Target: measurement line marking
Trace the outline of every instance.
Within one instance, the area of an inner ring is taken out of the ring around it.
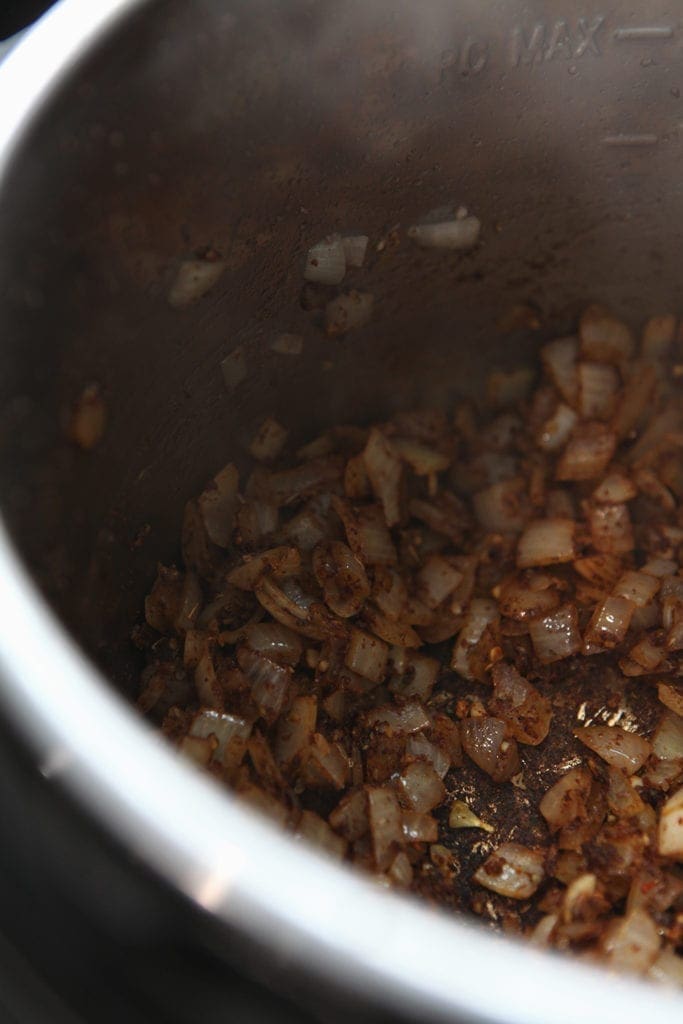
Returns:
[[[644,147],[657,145],[659,138],[656,134],[646,133],[619,133],[605,136],[602,140],[603,144],[616,147],[620,146],[625,147]]]
[[[674,28],[671,26],[644,26],[640,27],[627,27],[617,28],[614,32],[614,37],[616,41],[653,40],[664,40],[672,38],[674,34]]]

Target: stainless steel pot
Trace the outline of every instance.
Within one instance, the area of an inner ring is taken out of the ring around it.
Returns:
[[[0,474],[4,525],[0,537],[0,662],[3,705],[31,742],[44,772],[63,784],[134,853],[214,920],[260,943],[265,963],[300,969],[422,1016],[537,1024],[674,1019],[680,997],[593,971],[491,936],[377,888],[279,834],[182,763],[143,725],[101,673],[130,695],[136,671],[126,640],[157,560],[173,554],[183,502],[224,462],[240,455],[260,418],[273,411],[301,439],[329,422],[369,418],[410,402],[442,403],[477,388],[490,367],[516,364],[531,344],[520,335],[500,336],[494,322],[512,303],[533,302],[547,325],[568,326],[582,303],[597,297],[630,319],[679,306],[681,91],[681,6],[662,0],[612,0],[580,8],[550,0],[345,0],[202,0],[198,3],[64,0],[25,39],[0,71],[0,324]],[[323,338],[299,303],[302,252],[330,230],[363,230],[375,243],[391,229],[449,201],[465,204],[483,220],[482,244],[473,253],[444,261],[403,246],[372,259],[366,283],[377,299],[373,323],[339,344]],[[230,267],[211,295],[191,310],[172,310],[165,297],[179,260],[206,244],[225,252]],[[109,413],[106,436],[94,453],[80,454],[64,441],[61,412],[89,380],[102,385]],[[269,343],[281,331],[302,332],[306,343],[300,359],[278,357]],[[239,347],[245,379],[226,390],[219,363]]]

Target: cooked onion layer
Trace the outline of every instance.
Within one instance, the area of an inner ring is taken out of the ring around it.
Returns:
[[[666,315],[646,323],[639,349],[630,328],[596,306],[582,315],[577,334],[543,344],[534,391],[530,372],[494,376],[484,405],[462,404],[451,412],[413,410],[367,428],[336,427],[292,455],[287,430],[271,417],[262,424],[249,450],[258,463],[245,480],[230,463],[186,509],[182,537],[183,568],[161,567],[134,639],[147,656],[139,703],[181,751],[260,810],[326,852],[449,908],[471,911],[536,942],[602,958],[610,965],[678,984],[683,980],[683,593],[683,411],[676,319]],[[334,284],[364,260],[367,238],[331,236],[309,250],[307,279]],[[328,334],[340,334],[368,317],[372,297],[352,291],[330,301],[326,313]],[[414,228],[419,245],[451,246],[467,220]]]

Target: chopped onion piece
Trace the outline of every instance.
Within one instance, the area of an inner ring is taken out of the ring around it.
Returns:
[[[481,820],[471,809],[466,803],[460,800],[456,800],[451,806],[448,822],[450,828],[456,829],[463,828],[472,828],[481,829],[489,833],[495,833],[495,827]]]
[[[403,812],[403,831],[406,842],[421,842],[434,843],[438,838],[438,823],[431,815],[413,810],[408,810]]]
[[[363,613],[363,617],[368,628],[377,636],[386,643],[394,647],[416,649],[422,646],[422,639],[409,624],[396,621],[370,606],[366,606]]]
[[[594,362],[581,362],[578,366],[579,396],[578,403],[579,414],[585,419],[609,420],[614,412],[620,384],[619,375],[614,367]]]
[[[550,615],[530,622],[529,631],[536,655],[543,664],[550,664],[568,657],[579,652],[582,646],[582,641],[578,626],[578,615],[576,607],[570,604],[566,604]]]
[[[564,337],[550,342],[541,349],[541,359],[554,384],[566,402],[571,406],[575,406],[578,396],[578,376],[577,371],[578,339],[574,337]]]
[[[652,751],[655,756],[663,760],[683,760],[683,718],[673,711],[669,710],[663,714],[652,738]]]
[[[442,748],[436,745],[426,738],[421,731],[409,736],[406,745],[406,753],[415,758],[423,759],[431,764],[439,778],[443,779],[451,766],[451,759]]]
[[[273,461],[280,455],[288,437],[288,431],[283,427],[272,417],[268,417],[262,424],[249,447],[250,454],[258,461]]]
[[[342,336],[350,331],[365,326],[371,320],[374,304],[373,294],[351,290],[351,291],[338,296],[327,304],[325,311],[325,322],[327,334],[331,337]]]
[[[507,578],[496,590],[501,614],[521,622],[539,617],[557,608],[560,603],[560,581],[545,573],[526,571]]]
[[[313,458],[297,467],[268,474],[264,486],[264,493],[258,496],[279,506],[292,504],[325,488],[329,489],[342,476],[344,460],[334,454],[320,458]]]
[[[196,715],[188,732],[192,736],[204,738],[213,737],[216,741],[212,756],[214,760],[219,762],[229,771],[234,771],[240,764],[246,751],[247,742],[251,733],[252,723],[247,719],[229,714],[217,712],[204,708]]]
[[[364,263],[369,240],[367,235],[358,235],[356,236],[344,236],[342,239],[346,264],[347,267],[356,268],[362,267]]]
[[[216,675],[212,657],[209,650],[205,650],[196,667],[194,677],[195,685],[200,702],[204,707],[218,711],[223,711],[224,702],[222,689]]]
[[[634,364],[621,394],[617,411],[612,424],[614,430],[619,438],[628,438],[638,426],[645,415],[652,397],[652,393],[656,383],[657,377],[654,367],[648,365]]]
[[[404,658],[399,672],[394,662],[394,672],[388,687],[392,693],[399,694],[403,697],[415,697],[424,701],[428,700],[438,677],[441,665],[438,660],[420,654],[404,651]]]
[[[235,466],[231,463],[218,473],[197,500],[200,513],[209,539],[214,543],[224,548],[230,545],[234,528],[237,503],[237,494],[239,483],[239,475]]]
[[[211,736],[207,737],[198,737],[188,734],[182,738],[179,749],[181,753],[200,766],[205,768],[209,764],[213,757],[216,745],[215,737]]]
[[[581,353],[583,357],[601,362],[619,365],[632,358],[635,346],[633,336],[628,327],[607,311],[596,305],[592,305],[585,310],[580,319],[579,334],[581,345]]]
[[[347,618],[359,613],[370,593],[370,585],[363,565],[346,544],[338,541],[333,541],[327,544],[318,544],[313,553],[313,568],[316,579],[323,590],[325,602],[334,614]]]
[[[276,734],[274,752],[278,763],[282,766],[287,766],[309,746],[316,726],[317,710],[317,698],[313,696],[297,696],[293,700],[286,712],[279,719]]]
[[[642,767],[652,751],[652,747],[648,741],[633,733],[625,731],[617,726],[597,725],[574,729],[574,734],[581,742],[609,764],[622,769],[630,776]]]
[[[459,544],[462,539],[463,531],[466,521],[466,514],[463,503],[455,495],[442,491],[436,499],[429,501],[414,499],[409,503],[409,510],[412,516],[423,522],[432,530],[447,537],[455,544]]]
[[[181,262],[167,296],[169,305],[176,310],[184,309],[195,303],[212,289],[225,270],[226,264],[223,260],[201,260],[197,259]]]
[[[521,476],[495,483],[473,496],[473,506],[476,518],[485,530],[496,533],[516,533],[523,529],[528,519],[530,510],[526,482]]]
[[[669,798],[662,809],[659,821],[658,844],[659,853],[663,856],[678,860],[683,860],[683,788],[679,790]]]
[[[570,439],[557,464],[556,471],[556,478],[561,481],[575,481],[590,480],[602,475],[605,471],[614,454],[617,444],[617,435],[604,424],[596,421],[589,421],[579,425]]]
[[[301,566],[301,557],[296,548],[285,546],[275,547],[255,555],[245,556],[243,563],[230,571],[227,576],[227,582],[233,586],[246,590],[253,590],[265,574],[269,574],[278,577],[287,576],[297,572]]]
[[[334,833],[328,824],[314,812],[307,810],[303,810],[294,834],[300,836],[336,859],[341,860],[346,852],[346,843],[344,839]]]
[[[246,625],[242,632],[245,640],[250,649],[258,653],[263,654],[279,664],[295,666],[300,661],[303,650],[303,645],[299,635],[277,622],[262,622]]]
[[[428,557],[422,566],[416,577],[419,596],[429,608],[435,608],[443,602],[457,588],[464,578],[463,573],[456,565],[453,560],[441,555],[436,554]]]
[[[642,974],[649,970],[657,958],[660,948],[660,939],[657,927],[648,913],[643,908],[635,908],[624,917],[613,922],[602,940],[602,949],[607,964],[612,968]]]
[[[482,223],[475,216],[467,216],[461,219],[457,218],[437,223],[427,223],[410,226],[407,231],[407,235],[421,247],[428,248],[451,250],[464,250],[472,248],[478,241]]]
[[[372,429],[363,453],[364,465],[375,496],[382,506],[387,526],[394,527],[401,519],[401,498],[402,466],[400,458],[389,440],[377,429]]]
[[[385,678],[388,658],[388,649],[386,644],[377,638],[358,629],[353,629],[345,659],[345,663],[349,669],[374,683],[379,683]]]
[[[414,702],[409,702],[401,705],[389,705],[373,709],[365,714],[364,719],[366,726],[370,728],[381,726],[388,728],[391,732],[403,735],[419,732],[430,727],[431,721],[422,706]]]
[[[495,664],[492,669],[493,695],[488,703],[489,709],[497,718],[501,719],[507,724],[510,734],[520,742],[536,746],[543,741],[548,734],[552,714],[550,701],[545,698],[527,680],[522,677],[514,666],[502,661]]]
[[[377,506],[368,506],[353,509],[349,502],[343,499],[335,498],[333,504],[335,510],[342,520],[350,547],[364,565],[375,566],[390,566],[397,563],[398,558],[381,509]]]
[[[517,551],[517,566],[522,569],[568,562],[575,558],[575,546],[574,542],[575,522],[569,519],[544,519],[531,522],[526,528],[519,541]]]
[[[514,899],[525,900],[532,897],[543,881],[545,874],[545,851],[538,848],[530,848],[510,841],[501,845],[492,853],[474,875],[474,881],[499,895]]]
[[[395,793],[385,788],[367,787],[368,814],[375,864],[378,871],[386,870],[403,844],[402,813]]]
[[[440,804],[445,797],[445,786],[432,766],[423,761],[415,761],[405,768],[398,781],[400,794],[403,801],[409,808],[420,813],[427,813]]]
[[[671,575],[677,571],[678,566],[676,562],[672,560],[664,558],[652,558],[641,567],[640,572],[661,579]]]
[[[369,828],[368,813],[368,796],[364,789],[356,789],[344,796],[328,818],[333,829],[349,841],[354,842],[367,834]]]
[[[546,792],[541,801],[539,807],[541,813],[553,831],[557,830],[573,823],[576,819],[585,817],[587,804],[592,786],[592,778],[587,769],[579,767],[569,770]]]
[[[596,488],[592,495],[598,503],[615,504],[621,504],[629,501],[637,495],[638,490],[632,480],[622,471],[618,469],[613,469]]]
[[[252,685],[252,697],[261,714],[269,722],[275,721],[282,710],[289,687],[292,671],[291,667],[280,665],[266,657],[253,651],[246,647],[239,647],[237,653],[238,664]]]
[[[641,570],[637,572],[628,570],[622,575],[615,585],[613,592],[615,596],[625,598],[638,607],[645,607],[653,601],[660,587],[660,583],[657,578]]]
[[[597,505],[590,509],[588,518],[593,547],[599,552],[613,554],[624,554],[633,550],[635,545],[634,536],[629,513],[627,505]]]
[[[627,632],[636,606],[629,600],[623,597],[613,596],[608,596],[601,604],[597,606],[584,634],[584,649],[586,653],[593,653],[597,650],[605,650],[614,648],[623,642]]]
[[[348,781],[350,768],[349,759],[346,753],[339,743],[330,743],[321,733],[314,733],[306,755],[302,780],[308,787],[343,789]]]
[[[678,956],[671,948],[667,947],[661,950],[648,972],[649,977],[661,983],[683,986],[683,957]]]
[[[472,760],[496,782],[508,781],[519,769],[520,765],[516,740],[506,738],[507,730],[506,723],[499,719],[491,717],[465,719],[461,724],[461,732],[463,749]]]
[[[569,439],[574,429],[578,418],[576,412],[569,406],[561,401],[553,414],[542,426],[537,436],[537,444],[544,452],[553,453],[562,449]]]
[[[308,251],[303,275],[305,280],[324,285],[337,285],[341,283],[346,273],[346,261],[345,248],[341,236],[333,234],[314,245]]]

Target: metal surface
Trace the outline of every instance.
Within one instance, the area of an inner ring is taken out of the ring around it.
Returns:
[[[677,308],[682,195],[678,182],[681,33],[674,4],[614,2],[578,12],[557,2],[357,0],[235,0],[231,4],[65,0],[31,33],[0,71],[0,91],[14,100],[0,109],[0,324],[0,479],[6,530],[0,538],[0,663],[4,704],[32,738],[45,772],[59,778],[140,857],[198,905],[262,942],[281,976],[294,964],[423,1015],[518,1022],[667,1019],[680,1011],[680,999],[543,956],[385,893],[282,837],[178,762],[104,683],[75,640],[127,691],[137,671],[126,640],[157,559],[174,552],[183,502],[223,463],[240,456],[259,419],[272,412],[300,438],[329,422],[369,418],[410,403],[440,404],[477,387],[490,366],[518,363],[530,343],[495,331],[495,320],[513,303],[533,301],[547,325],[567,326],[585,301],[598,297],[634,322],[650,310]],[[483,221],[482,244],[472,254],[445,258],[403,246],[374,253],[361,282],[377,296],[374,322],[342,343],[328,341],[299,303],[301,252],[331,230],[361,230],[374,240],[447,202],[466,204]],[[180,259],[209,244],[225,254],[229,269],[209,297],[191,311],[172,311],[164,298]],[[94,454],[82,455],[63,443],[62,410],[91,379],[102,385],[110,414],[105,438]],[[238,345],[245,354],[246,378],[228,393],[218,365]],[[274,334],[295,330],[305,335],[304,356],[290,361],[269,349]],[[70,638],[38,595],[36,579],[75,639]]]

